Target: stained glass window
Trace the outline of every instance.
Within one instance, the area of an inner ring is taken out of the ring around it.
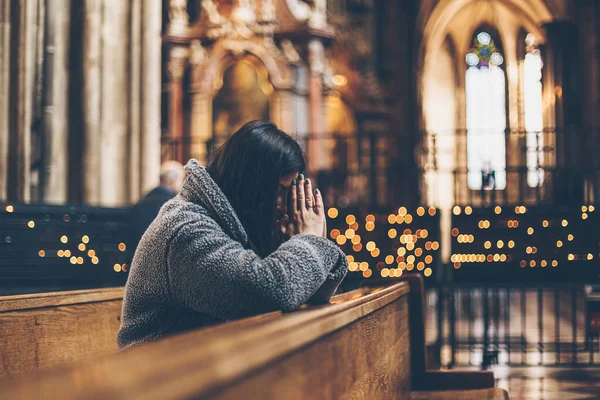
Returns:
[[[535,46],[535,37],[530,33],[526,38],[526,52],[523,65],[524,101],[524,111],[526,135],[526,145],[527,151],[526,158],[528,187],[537,187],[543,184],[544,176],[544,172],[541,167],[543,154],[543,120],[542,97],[542,62],[540,50]]]
[[[467,147],[468,185],[470,189],[504,189],[506,185],[506,144],[505,140],[506,118],[506,101],[505,76],[504,72],[500,67],[504,60],[502,55],[496,47],[489,33],[483,31],[478,33],[474,40],[472,50],[466,56],[467,69],[466,74]]]

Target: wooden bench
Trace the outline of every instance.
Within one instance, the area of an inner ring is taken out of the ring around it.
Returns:
[[[12,375],[69,362],[87,359],[117,350],[116,335],[119,328],[123,291],[123,287],[22,295],[0,297],[0,376]]]
[[[427,399],[506,399],[506,392],[493,388],[494,380],[490,372],[443,372],[426,370],[423,323],[423,287],[420,278],[410,278],[406,281],[379,288],[363,288],[334,297],[332,304],[305,308],[289,314],[272,313],[182,334],[122,352],[24,375],[0,382],[0,392],[7,398],[37,399],[132,398],[155,399],[213,398],[226,399]],[[443,392],[424,392],[424,388],[447,391]]]

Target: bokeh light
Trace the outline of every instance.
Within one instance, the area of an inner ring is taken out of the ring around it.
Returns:
[[[328,211],[328,217],[332,219],[338,218],[337,217],[339,213],[337,209],[335,208],[330,208]]]

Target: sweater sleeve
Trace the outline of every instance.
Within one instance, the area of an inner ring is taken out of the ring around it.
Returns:
[[[309,304],[323,304],[328,303],[330,299],[336,292],[338,287],[346,275],[348,268],[348,264],[346,256],[339,247],[329,240],[319,237],[314,236],[310,237],[322,240],[330,247],[332,252],[337,252],[339,256],[336,263],[327,275],[326,279],[316,292],[315,292],[307,302]]]
[[[337,246],[325,238],[309,235],[298,235],[284,243],[274,252],[262,260],[254,251],[244,249],[242,245],[224,233],[215,221],[207,219],[186,224],[175,235],[170,243],[167,259],[169,290],[173,301],[186,307],[225,320],[234,319],[274,310],[291,311],[298,308],[316,294],[321,303],[329,299],[345,275],[347,268],[346,257]]]

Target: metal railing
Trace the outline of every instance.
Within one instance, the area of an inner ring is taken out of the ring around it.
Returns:
[[[429,294],[430,332],[429,342],[436,344],[440,357],[440,364],[445,367],[476,365],[485,369],[494,363],[508,365],[587,365],[600,363],[598,333],[590,329],[589,303],[584,294],[584,286],[598,283],[600,273],[598,216],[594,204],[567,207],[553,205],[480,208],[454,206],[451,239],[451,263],[440,267],[436,284],[431,286]]]
[[[596,156],[600,150],[600,128],[584,127],[570,127],[560,130],[551,128],[538,131],[508,129],[499,133],[492,133],[480,130],[470,131],[463,129],[441,132],[421,132],[419,145],[415,151],[426,187],[452,187],[452,198],[444,202],[459,205],[483,206],[529,204],[573,204],[592,203],[600,197],[600,166]],[[439,204],[442,196],[448,195],[439,191],[426,200],[431,203]],[[487,140],[499,149],[474,146],[482,145]],[[498,154],[501,158],[493,158],[492,153]],[[469,164],[469,157],[476,161]],[[502,182],[497,178],[502,175]]]
[[[397,138],[391,134],[361,133],[350,137],[346,135],[334,134],[319,137],[309,134],[301,134],[293,135],[305,152],[308,166],[308,173],[312,175],[325,195],[328,204],[346,207],[376,207],[389,206],[401,202],[401,193],[417,194],[416,184],[409,188],[406,179],[402,179],[402,171],[408,170],[396,156],[398,143]],[[209,139],[193,136],[174,138],[164,136],[162,140],[162,160],[177,159],[183,162],[192,157],[208,160],[214,150],[218,148],[226,139],[226,135]]]
[[[552,285],[525,282],[509,285],[489,285],[463,286],[444,284],[428,291],[428,342],[437,345],[440,365],[447,368],[458,366],[478,366],[485,369],[493,364],[529,366],[534,365],[592,365],[600,362],[598,336],[590,331],[583,285]]]
[[[331,204],[346,204],[350,206],[391,207],[401,204],[412,206],[423,204],[449,204],[485,207],[498,205],[539,204],[578,204],[593,203],[600,198],[600,162],[596,156],[600,151],[600,128],[579,127],[561,130],[547,129],[541,131],[507,130],[498,134],[504,146],[502,165],[482,167],[487,156],[481,156],[475,164],[469,164],[468,158],[477,152],[470,138],[472,131],[458,130],[443,132],[420,132],[410,135],[400,132],[375,133],[358,131],[355,135],[331,134],[317,136],[307,133],[294,135],[306,151],[309,170],[318,176],[321,186],[330,193]],[[225,141],[228,135],[207,139],[196,136],[173,138],[162,136],[162,159],[180,159],[184,161],[191,157],[208,156]]]

